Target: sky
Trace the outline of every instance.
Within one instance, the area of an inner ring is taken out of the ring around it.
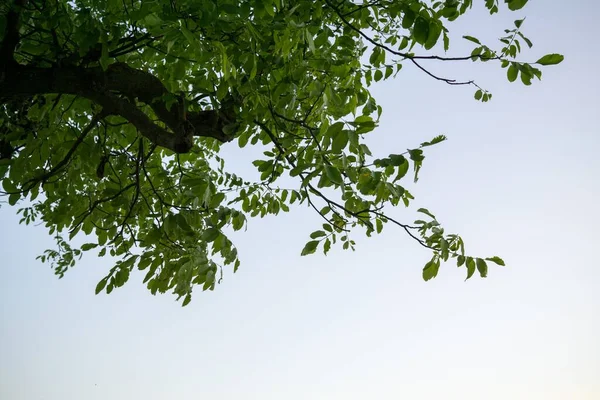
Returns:
[[[191,304],[183,308],[170,295],[152,296],[141,283],[141,276],[133,275],[128,284],[109,295],[94,295],[94,287],[112,265],[108,259],[85,258],[60,281],[49,267],[34,258],[53,243],[43,227],[19,226],[14,207],[0,207],[0,400],[128,399],[302,399],[521,400],[589,400],[600,399],[600,264],[597,257],[600,185],[599,76],[600,50],[595,29],[600,8],[596,1],[531,1],[523,11],[486,17],[479,8],[452,29],[455,34],[481,33],[479,37],[493,39],[516,18],[528,17],[522,29],[534,40],[534,47],[522,57],[533,60],[546,53],[559,52],[567,57],[561,65],[544,69],[543,81],[529,87],[505,81],[505,70],[479,63],[429,64],[433,71],[458,78],[473,78],[495,94],[491,103],[474,102],[472,88],[444,86],[407,65],[396,79],[372,88],[384,110],[381,125],[367,140],[374,153],[384,155],[411,147],[442,133],[450,140],[428,150],[418,185],[411,187],[417,204],[434,211],[448,231],[460,232],[472,254],[503,256],[508,266],[490,268],[488,279],[473,278],[465,282],[465,270],[450,264],[443,265],[437,278],[423,283],[420,271],[429,254],[395,228],[368,239],[357,233],[355,253],[335,249],[328,255],[299,256],[308,234],[321,224],[309,208],[294,208],[287,215],[251,220],[248,231],[234,235],[243,263],[237,274],[229,274],[214,292],[196,293]],[[231,169],[244,172],[253,158],[232,146],[224,149]],[[413,219],[414,211],[397,208],[391,214],[404,221]],[[455,40],[457,53],[468,45]]]

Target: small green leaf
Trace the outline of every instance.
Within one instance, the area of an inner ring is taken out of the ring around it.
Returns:
[[[332,183],[339,185],[343,185],[343,179],[341,174],[338,168],[334,167],[335,166],[326,165],[325,167],[325,171],[326,175]]]
[[[430,211],[424,208],[420,208],[416,211],[427,215],[430,217],[435,220],[436,218]]]
[[[518,69],[515,63],[511,63],[507,71],[507,77],[510,82],[514,82],[517,78],[518,74]]]
[[[323,247],[324,254],[326,255],[329,251],[331,247],[331,241],[329,238],[325,240]]]
[[[477,100],[481,100],[481,99],[483,95],[482,89],[481,91],[480,89],[476,91],[474,97]]]
[[[495,256],[493,257],[489,257],[485,259],[492,262],[493,262],[498,265],[503,266],[505,266],[505,262],[499,257]]]
[[[239,135],[238,142],[239,147],[242,148],[246,146],[250,137],[250,132],[248,131],[246,131]]]
[[[14,206],[18,201],[20,197],[20,194],[18,193],[14,193],[9,195],[9,201],[8,199],[9,205]]]
[[[422,16],[418,16],[415,21],[413,32],[413,36],[416,42],[422,45],[427,41],[429,35],[429,31],[430,27],[428,21],[424,18]]]
[[[407,8],[405,11],[402,21],[402,27],[405,29],[409,29],[413,25],[415,21],[416,15],[411,9]]]
[[[320,241],[314,240],[312,241],[307,242],[301,253],[301,256],[305,256],[311,254],[313,254],[316,250],[317,247]]]
[[[467,275],[467,280],[472,277],[476,269],[475,260],[471,257],[467,257],[466,261]]]
[[[386,69],[385,75],[384,79],[386,79],[392,75],[393,73],[393,67],[391,66],[387,66]]]
[[[420,162],[424,160],[425,156],[423,155],[423,151],[419,149],[410,149],[408,150],[410,158],[410,159],[415,162]]]
[[[218,237],[220,233],[219,230],[213,227],[209,227],[211,228],[208,228],[202,233],[201,238],[204,241],[208,242],[212,242]]]
[[[319,230],[312,233],[311,233],[310,237],[313,239],[317,239],[317,238],[326,236],[326,233],[323,231]]]
[[[472,36],[466,35],[464,35],[463,38],[477,44],[481,45],[480,41],[476,38]]]
[[[423,269],[422,274],[424,280],[427,281],[437,276],[439,269],[440,265],[439,260],[434,260],[432,259],[427,263]]]
[[[334,154],[338,154],[342,152],[343,149],[347,146],[349,139],[348,133],[349,132],[341,130],[333,139],[331,149]]]
[[[402,164],[398,166],[398,171],[395,181],[402,179],[407,173],[409,169],[409,164],[408,160],[405,159],[403,163]]]
[[[5,191],[9,193],[17,192],[18,190],[16,186],[13,182],[13,181],[8,178],[5,178],[2,182],[2,183],[4,190]]]
[[[108,279],[108,277],[106,277],[99,281],[95,289],[95,293],[96,295],[100,293],[105,287],[107,283]]]
[[[378,47],[375,47],[369,59],[369,63],[373,65],[377,65],[380,54],[382,50]]]
[[[527,86],[531,85],[531,80],[532,76],[529,71],[525,70],[521,70],[521,82]]]
[[[515,11],[520,9],[524,7],[528,0],[505,0],[506,3],[508,3],[508,6],[511,11]]]
[[[444,141],[448,139],[447,138],[445,135],[439,135],[430,140],[431,141],[421,143],[420,146],[421,148],[435,145]]]
[[[98,244],[94,243],[86,243],[81,246],[81,250],[86,251],[90,250],[98,246]]]
[[[544,66],[551,65],[555,65],[560,63],[564,60],[564,56],[560,54],[548,54],[536,61],[537,64],[546,65]]]
[[[315,49],[316,50],[312,35],[309,31],[308,29],[306,30],[305,31],[305,36],[308,43],[309,48],[312,53],[315,53]]]
[[[448,35],[445,30],[444,32],[443,30],[443,37],[444,51],[448,51],[449,49],[450,40]]]
[[[396,166],[400,166],[407,162],[407,161],[403,155],[395,154],[390,154],[389,158],[391,165]]]
[[[101,66],[104,71],[108,68],[109,62],[109,54],[108,47],[107,43],[103,42],[102,45],[101,52],[101,56],[99,60],[99,62]]]
[[[183,25],[181,27],[181,31],[184,36],[187,40],[190,45],[195,49],[193,50],[198,50],[200,49],[200,45],[197,38],[196,37],[188,28]]]
[[[483,278],[487,277],[488,267],[484,259],[480,258],[477,258],[476,261],[477,270],[479,271],[481,277]]]

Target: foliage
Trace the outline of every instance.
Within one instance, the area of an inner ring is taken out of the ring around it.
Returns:
[[[355,249],[350,234],[361,229],[369,236],[392,223],[433,253],[422,272],[426,281],[436,276],[441,262],[452,258],[467,269],[467,279],[477,271],[484,278],[489,271],[485,260],[504,265],[500,258],[469,257],[459,235],[447,234],[431,211],[419,209],[424,218],[408,225],[385,214],[390,207],[409,206],[414,197],[401,184],[410,176],[416,181],[425,156],[425,148],[445,140],[441,135],[417,147],[376,158],[366,145],[366,135],[377,127],[382,110],[368,90],[371,83],[394,78],[406,64],[446,84],[473,86],[476,99],[487,103],[493,95],[472,81],[461,82],[434,74],[425,67],[429,59],[450,62],[494,62],[506,69],[509,82],[520,77],[525,86],[542,77],[538,66],[558,64],[563,56],[550,53],[533,64],[516,60],[523,46],[533,46],[521,31],[522,19],[505,31],[498,46],[487,45],[471,35],[463,37],[475,46],[470,54],[460,57],[438,56],[450,50],[449,24],[469,11],[473,0],[388,0],[357,2],[346,0],[291,1],[279,0],[129,0],[13,0],[1,6],[0,29],[0,177],[4,196],[10,205],[21,204],[22,222],[42,221],[56,239],[57,248],[46,251],[40,258],[51,263],[60,277],[88,250],[118,259],[96,290],[109,292],[125,283],[134,268],[145,272],[144,282],[152,293],[172,291],[189,303],[194,285],[213,290],[225,265],[237,269],[241,260],[227,233],[245,228],[248,218],[286,212],[296,203],[310,206],[323,218],[323,225],[313,232],[300,254],[327,253],[333,245]],[[253,162],[261,177],[255,183],[228,172],[218,150],[231,141],[243,148],[256,145],[267,146],[263,156]],[[521,10],[527,0],[504,0],[510,10]],[[93,241],[74,247],[72,239],[84,232]],[[484,0],[491,15],[502,7],[498,0]],[[292,177],[295,186],[281,189],[277,183]]]

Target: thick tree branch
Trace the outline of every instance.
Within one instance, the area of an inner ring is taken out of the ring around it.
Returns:
[[[177,153],[186,153],[192,148],[194,136],[211,137],[223,142],[229,142],[234,138],[226,133],[226,128],[236,123],[231,103],[220,110],[204,110],[196,112],[187,112],[183,99],[170,93],[158,78],[147,72],[132,68],[122,62],[111,65],[105,72],[99,67],[84,68],[71,66],[47,68],[30,67],[16,65],[7,69],[7,79],[0,81],[0,104],[12,98],[45,94],[67,94],[80,96],[91,100],[102,106],[104,110],[112,114],[122,116],[137,128],[141,134],[154,143]],[[130,99],[135,99],[150,106],[158,118],[168,129],[162,127],[154,122],[132,102],[125,100],[120,95]]]
[[[5,30],[2,42],[0,44],[0,84],[6,77],[6,69],[8,65],[15,63],[14,58],[14,53],[19,41],[20,14],[22,7],[26,4],[27,0],[15,0],[11,6],[8,6],[9,10],[6,16],[6,22]]]

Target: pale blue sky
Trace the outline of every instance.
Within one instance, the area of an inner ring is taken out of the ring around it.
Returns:
[[[443,132],[451,140],[428,151],[419,183],[413,189],[418,204],[435,211],[448,230],[461,232],[473,254],[502,256],[510,266],[491,268],[489,278],[464,281],[465,271],[448,263],[433,282],[421,282],[420,270],[428,254],[391,226],[383,235],[367,240],[357,234],[358,250],[300,258],[299,253],[307,236],[320,221],[308,208],[295,209],[284,217],[252,220],[248,232],[235,235],[244,262],[237,275],[229,275],[214,293],[197,293],[192,303],[184,309],[170,295],[151,297],[135,275],[127,286],[108,295],[93,296],[94,286],[111,265],[108,259],[85,259],[62,280],[56,280],[48,266],[37,262],[35,256],[53,244],[42,228],[19,226],[13,208],[0,208],[0,248],[2,252],[0,290],[0,399],[17,400],[245,399],[269,400],[332,399],[591,400],[600,398],[600,267],[597,257],[600,185],[599,51],[596,29],[600,8],[596,1],[532,1],[522,13],[503,13],[490,19],[477,12],[454,29],[456,33],[485,32],[492,39],[517,17],[528,16],[523,28],[535,43],[528,60],[552,51],[566,54],[563,65],[544,69],[544,81],[528,88],[507,82],[499,69],[481,64],[432,65],[439,73],[475,79],[494,92],[493,102],[483,104],[472,101],[472,89],[443,86],[406,65],[398,79],[373,88],[385,110],[381,127],[368,141],[382,155],[412,146]],[[230,167],[242,172],[250,158],[232,148],[226,149],[240,161]],[[399,209],[392,211],[399,219],[412,220],[412,211]]]

